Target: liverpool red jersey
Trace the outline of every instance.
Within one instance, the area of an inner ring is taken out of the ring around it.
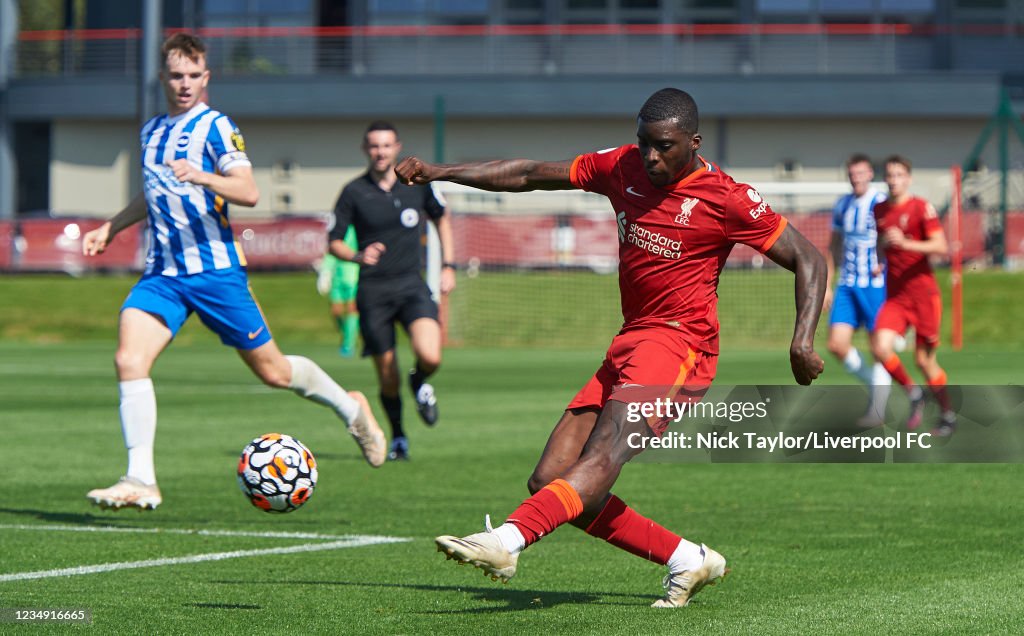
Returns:
[[[734,244],[743,243],[765,253],[786,227],[785,219],[775,214],[754,188],[736,182],[713,164],[699,157],[700,168],[681,181],[660,188],[651,183],[636,144],[578,156],[572,164],[570,179],[577,188],[606,195],[615,210],[619,240],[619,282],[624,331],[640,327],[668,325],[685,333],[692,347],[715,355],[718,351],[717,287],[721,271]]]
[[[938,288],[927,255],[897,248],[885,247],[887,263],[887,297],[893,297],[899,294],[906,294],[923,296],[938,293]],[[902,204],[896,205],[891,199],[875,205],[876,226],[880,235],[893,227],[899,228],[908,239],[920,241],[926,240],[929,236],[942,229],[934,209],[925,199],[912,197]]]

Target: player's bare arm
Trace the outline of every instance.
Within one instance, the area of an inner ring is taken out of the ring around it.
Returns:
[[[843,253],[843,237],[839,232],[833,231],[831,235],[829,249],[826,255],[827,276],[824,308],[826,311],[831,308],[833,300],[833,287],[836,263],[842,263]]]
[[[879,232],[876,241],[876,248],[877,264],[872,269],[872,275],[877,276],[882,274],[887,263],[885,248],[886,248],[887,244],[884,232]]]
[[[825,260],[816,247],[789,224],[765,255],[778,264],[795,273],[795,296],[797,313],[790,353],[792,371],[797,382],[802,385],[808,385],[822,373],[824,364],[821,358],[814,350],[813,339],[820,315],[826,288],[826,267]]]
[[[454,262],[454,243],[449,210],[446,207],[444,213],[438,220],[433,221],[438,232],[439,239],[441,244],[442,260],[443,265],[442,267],[440,285],[440,292],[445,295],[454,290],[456,286],[455,268],[447,266]]]
[[[83,238],[82,249],[84,255],[91,256],[103,253],[107,246],[120,231],[140,221],[146,217],[147,207],[144,195],[140,194],[133,198],[129,204],[108,221],[99,227],[85,234]]]
[[[885,235],[885,242],[888,247],[928,255],[944,256],[948,254],[948,242],[943,231],[938,230],[929,235],[925,240],[915,240],[907,238],[898,228],[890,228]]]
[[[191,164],[187,159],[177,159],[167,163],[179,181],[199,185],[212,191],[230,203],[248,207],[254,207],[259,199],[259,191],[254,179],[251,167],[247,166],[236,166],[223,175],[204,171]]]
[[[416,157],[407,157],[396,166],[395,171],[401,181],[408,185],[420,185],[439,180],[450,181],[484,190],[502,192],[520,192],[536,190],[567,190],[575,188],[570,179],[572,161],[547,162],[524,159],[502,160],[456,164],[430,164]]]
[[[334,256],[344,261],[348,261],[370,266],[375,265],[379,262],[381,256],[386,250],[386,246],[380,242],[375,242],[369,245],[365,249],[358,251],[354,251],[341,239],[336,239],[329,242],[328,248],[330,253]]]

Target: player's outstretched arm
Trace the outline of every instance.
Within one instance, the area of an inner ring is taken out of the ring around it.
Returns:
[[[147,207],[144,195],[139,193],[127,206],[98,228],[86,233],[83,238],[82,247],[84,255],[91,256],[103,253],[109,244],[119,232],[145,218]]]
[[[791,367],[795,378],[800,385],[808,385],[822,373],[824,364],[821,358],[814,350],[814,335],[821,311],[826,287],[826,267],[825,260],[816,247],[789,224],[765,255],[778,264],[795,273],[795,298],[797,312],[793,338],[790,350]]]
[[[523,159],[502,160],[456,164],[430,164],[416,157],[407,157],[394,168],[398,178],[407,185],[421,185],[436,181],[449,181],[489,191],[508,192],[519,192],[537,190],[561,190],[576,189],[570,179],[571,161],[546,162]]]

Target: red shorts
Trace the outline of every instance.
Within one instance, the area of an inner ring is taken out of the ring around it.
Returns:
[[[875,330],[888,329],[903,335],[910,324],[915,328],[917,346],[925,345],[933,348],[939,345],[939,331],[942,309],[942,303],[940,294],[931,294],[924,296],[906,296],[901,294],[886,300],[880,308],[876,319]]]
[[[717,365],[717,356],[692,349],[677,330],[667,327],[663,328],[649,327],[618,334],[612,341],[602,365],[595,374],[570,402],[567,409],[591,407],[602,409],[609,400],[625,402],[652,402],[657,399],[698,400],[706,393],[714,378]],[[665,430],[663,426],[654,432],[660,435]]]

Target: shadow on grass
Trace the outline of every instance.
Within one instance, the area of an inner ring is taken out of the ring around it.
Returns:
[[[314,452],[315,458],[320,461],[326,460],[359,463],[364,463],[365,460],[358,454],[358,449],[356,448],[354,453],[348,454],[329,452]],[[240,452],[225,451],[220,454],[226,457],[232,457],[236,459],[240,456]]]
[[[384,583],[376,583],[361,581],[305,581],[301,580],[291,581],[286,580],[275,583],[282,585],[345,586],[360,588],[390,588],[406,590],[416,590],[435,593],[446,592],[470,594],[474,600],[491,603],[502,603],[498,606],[457,609],[447,608],[434,611],[423,611],[415,613],[428,615],[465,614],[484,614],[488,613],[531,610],[540,610],[564,604],[576,605],[597,603],[609,597],[616,597],[623,600],[616,602],[603,601],[602,605],[619,605],[629,607],[644,607],[644,603],[632,602],[636,600],[652,602],[654,595],[629,594],[612,592],[562,592],[547,590],[527,590],[511,588],[506,586],[483,587]],[[231,585],[249,585],[252,581],[241,581],[219,580],[211,583]]]
[[[92,525],[118,525],[119,522],[130,521],[129,519],[117,519],[109,512],[96,514],[86,513],[56,512],[31,509],[16,509],[0,507],[0,514],[10,514],[30,517],[44,521],[81,525],[85,526]]]

